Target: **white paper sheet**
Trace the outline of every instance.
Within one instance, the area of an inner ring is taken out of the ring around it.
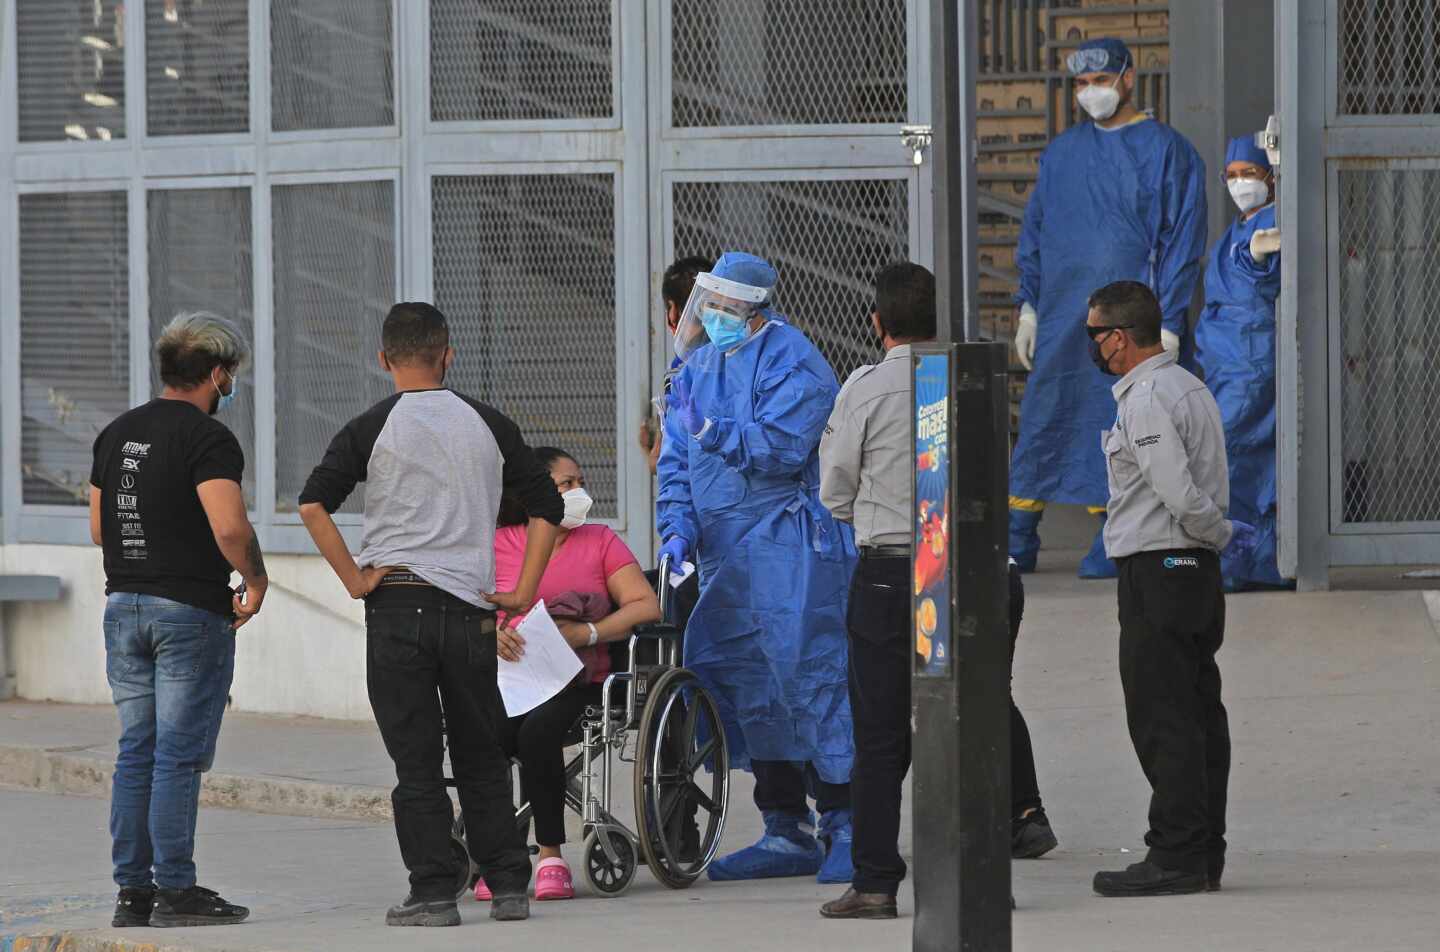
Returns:
[[[516,630],[525,641],[523,654],[518,662],[510,662],[503,658],[498,658],[498,684],[508,716],[514,717],[534,709],[559,693],[583,667],[581,660],[565,639],[549,614],[542,599],[534,606]]]
[[[688,560],[682,563],[678,569],[672,568],[669,577],[669,581],[672,588],[678,589],[696,570],[696,566]]]

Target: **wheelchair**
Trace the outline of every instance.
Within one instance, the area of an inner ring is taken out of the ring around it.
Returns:
[[[589,706],[566,741],[567,748],[578,741],[580,750],[566,766],[566,806],[582,819],[584,833],[581,872],[592,890],[601,897],[618,897],[630,888],[642,859],[658,881],[670,889],[685,889],[701,876],[718,852],[729,802],[729,752],[717,705],[693,673],[680,666],[682,630],[672,623],[668,557],[662,561],[656,582],[663,622],[636,628],[627,642],[612,642],[612,672],[603,683],[601,706]],[[459,872],[457,898],[472,890],[481,874],[466,845],[463,814],[457,814],[452,831],[452,848]],[[616,761],[633,764],[634,832],[617,816],[612,808]],[[532,812],[529,802],[516,807],[516,824],[528,831]]]

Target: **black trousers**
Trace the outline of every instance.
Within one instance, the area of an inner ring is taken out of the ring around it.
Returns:
[[[564,755],[564,741],[588,706],[599,706],[602,702],[602,686],[597,683],[568,688],[538,707],[524,714],[508,719],[505,734],[506,753],[520,760],[521,796],[531,805],[537,845],[557,847],[566,842],[564,817],[566,785]]]
[[[387,750],[396,767],[397,783],[392,795],[396,831],[402,858],[410,872],[411,895],[422,900],[454,899],[457,873],[451,850],[452,805],[443,776],[445,732],[471,854],[486,872],[487,882],[496,894],[524,893],[530,878],[530,862],[522,833],[515,825],[509,762],[500,742],[504,716],[498,689],[494,615],[431,586],[382,586],[366,599],[367,645],[367,682],[371,704]]]
[[[910,558],[864,556],[858,564],[850,588],[847,624],[849,639],[849,689],[855,733],[856,760],[851,782],[854,801],[853,887],[860,892],[895,895],[908,870],[898,850],[903,782],[911,763],[911,671],[913,652],[911,641]],[[1012,810],[1017,817],[1027,809],[1041,806],[1028,727],[1012,698],[1011,709]],[[1009,571],[1011,662],[1024,610],[1024,588],[1017,568]]]
[[[760,811],[794,814],[807,813],[809,808],[806,796],[814,798],[816,811],[822,814],[851,808],[851,784],[829,784],[820,778],[813,765],[782,761],[753,760],[751,765],[755,780],[754,801]]]
[[[1129,730],[1139,761],[1153,792],[1149,811],[1148,860],[1166,869],[1204,872],[1207,856],[1223,857],[1227,792],[1231,753],[1227,713],[1221,699],[1221,679],[1215,656],[1223,641],[1225,613],[1219,558],[1209,550],[1173,550],[1142,553],[1119,560],[1120,669]]]

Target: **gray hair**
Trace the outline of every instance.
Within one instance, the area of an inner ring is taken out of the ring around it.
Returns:
[[[217,366],[233,373],[249,363],[251,348],[241,329],[235,322],[208,311],[180,313],[164,327],[154,347],[160,376],[166,385],[183,389],[194,387],[209,378]]]

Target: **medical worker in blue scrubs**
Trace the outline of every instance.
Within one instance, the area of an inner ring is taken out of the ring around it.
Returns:
[[[839,388],[833,371],[813,343],[770,306],[777,273],[765,260],[732,251],[699,276],[675,334],[676,353],[685,364],[672,383],[659,464],[658,532],[671,563],[696,562],[700,572],[700,596],[685,631],[684,662],[716,697],[732,746],[732,762],[755,773],[755,800],[766,829],[759,841],[710,865],[711,879],[727,880],[806,875],[825,883],[849,883],[853,875],[849,779],[853,757],[853,731],[848,699],[846,615],[848,584],[857,556],[852,530],[834,519],[819,500],[818,446]],[[814,798],[819,815],[818,829],[806,798]]]
[[[1091,118],[1056,137],[1042,155],[1037,188],[1027,207],[1017,254],[1020,277],[1016,347],[1022,364],[1031,370],[1021,407],[1019,437],[1012,456],[1010,492],[1010,554],[1024,572],[1035,570],[1040,541],[1038,527],[1047,502],[1083,505],[1103,523],[1108,488],[1100,435],[1115,421],[1109,380],[1089,361],[1085,327],[1088,297],[1096,290],[1118,280],[1137,280],[1150,286],[1162,304],[1165,347],[1189,361],[1185,344],[1187,311],[1198,280],[1207,238],[1204,163],[1192,145],[1180,134],[1134,106],[1136,75],[1133,56],[1121,40],[1109,38],[1087,41],[1066,59],[1081,107]],[[1079,572],[1085,578],[1114,577],[1116,568],[1106,556],[1099,530]]]
[[[1249,138],[1236,138],[1228,144],[1223,179],[1239,213],[1212,252],[1205,277],[1205,309],[1196,327],[1197,362],[1219,407],[1225,429],[1230,479],[1230,516],[1256,527],[1256,546],[1245,557],[1227,559],[1221,566],[1226,590],[1286,586],[1277,566],[1276,405],[1276,302],[1280,288],[1280,238],[1274,206],[1274,178],[1268,156]]]

